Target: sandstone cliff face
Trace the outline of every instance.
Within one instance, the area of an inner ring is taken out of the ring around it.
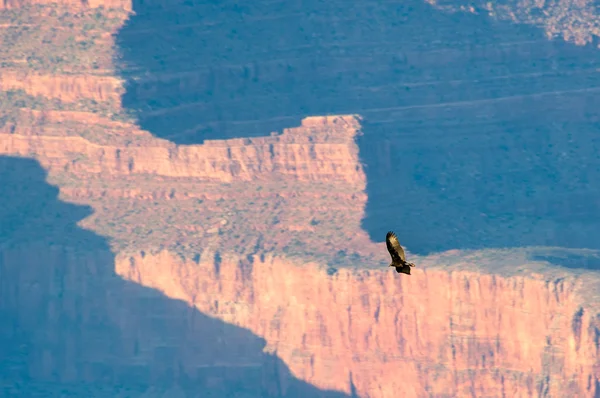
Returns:
[[[76,223],[91,212],[87,208],[57,200],[58,189],[44,182],[45,173],[36,161],[3,156],[0,160],[0,180],[2,184],[0,218],[0,314],[3,320],[0,324],[0,395],[4,397],[31,396],[59,397],[63,395],[104,397],[127,396],[231,396],[250,397],[277,396],[342,398],[343,394],[318,389],[294,377],[277,356],[263,352],[265,341],[246,330],[207,316],[182,301],[170,299],[156,290],[125,281],[115,274],[115,258],[103,236],[79,228]]]
[[[501,276],[450,270],[460,265],[442,258],[423,259],[421,263],[425,270],[417,269],[409,283],[384,269],[352,270],[341,268],[332,277],[317,263],[298,265],[281,256],[254,254],[250,260],[229,253],[217,243],[218,257],[210,245],[196,260],[181,258],[167,251],[160,254],[120,255],[115,262],[116,272],[127,280],[160,290],[169,297],[185,301],[202,312],[250,330],[266,340],[268,349],[282,358],[294,376],[323,388],[351,392],[350,379],[359,396],[392,397],[401,389],[408,396],[447,395],[498,396],[504,395],[531,396],[594,395],[598,378],[597,323],[594,307],[582,306],[580,280],[574,276],[554,279],[547,276]],[[353,178],[342,179],[355,198],[339,208],[341,212],[356,213],[342,224],[349,231],[359,231],[360,213],[353,210],[364,208],[366,197],[360,195],[366,177],[358,165],[357,149],[352,139],[359,126],[355,117],[308,118],[301,128],[287,130],[282,136],[247,141],[245,145],[277,138],[288,141],[290,145],[318,145],[319,141],[339,141],[348,170],[356,170]],[[165,192],[164,200],[151,193],[152,185],[142,186],[141,181],[148,173],[134,169],[128,175],[137,178],[126,183],[138,186],[137,193],[120,191],[115,180],[115,199],[135,198],[150,194],[149,199],[174,201],[185,219],[196,217],[181,205],[195,190],[176,178],[191,177],[189,169],[182,168],[182,174],[160,182],[177,189],[177,196]],[[78,178],[79,184],[60,190],[72,201],[95,203],[99,218],[120,218],[118,208],[106,208],[106,196],[95,188],[97,179]],[[354,232],[356,238],[349,242],[337,241],[338,249],[347,249],[350,242],[370,258],[371,263],[361,262],[367,268],[376,267],[387,260],[381,246],[370,243],[364,232]],[[55,149],[44,145],[33,146],[37,152],[19,154],[45,159],[55,156],[57,167],[46,164],[55,176],[66,172],[64,159],[66,140],[57,136]],[[30,374],[44,379],[60,359],[50,354],[42,368],[29,370]],[[284,190],[280,206],[297,213],[299,197]],[[498,265],[484,257],[478,260],[461,260],[486,270]],[[207,188],[199,188],[208,202],[223,199],[223,188],[213,194]],[[322,162],[319,157],[304,157],[303,166],[310,169]],[[34,302],[9,297],[5,302],[20,308]],[[62,367],[61,379],[84,377]],[[419,382],[409,384],[397,378],[398,371]],[[184,368],[198,366],[194,360],[178,359]],[[292,233],[301,234],[303,223],[296,223]],[[311,189],[320,198],[319,191],[331,195],[325,187]],[[257,163],[260,152],[254,150],[252,159],[248,164]],[[224,164],[230,167],[236,159],[224,157]],[[120,174],[120,168],[112,166],[105,171]],[[22,276],[7,279],[20,281],[17,285],[26,285]],[[215,243],[223,239],[216,235],[206,241]],[[73,147],[72,153],[86,153],[83,148]],[[178,231],[184,230],[184,223],[175,222]],[[4,141],[6,151],[11,153],[10,141]],[[219,213],[227,215],[227,207],[220,206]],[[209,143],[183,149],[210,147]],[[97,373],[90,371],[87,377],[92,381]],[[76,139],[85,146],[92,146],[83,139]],[[210,237],[209,225],[201,225]],[[314,212],[333,212],[332,207]],[[313,142],[302,144],[313,134]],[[191,239],[199,231],[191,229]],[[308,228],[310,215],[303,221]],[[332,235],[323,240],[335,241]],[[109,308],[106,317],[115,312]],[[90,170],[78,170],[79,175]]]
[[[61,200],[93,206],[93,213],[40,240],[58,247],[48,252],[26,240],[16,247],[1,246],[0,312],[9,322],[0,326],[0,334],[16,351],[3,351],[10,380],[34,379],[62,383],[79,381],[113,383],[137,378],[145,383],[179,387],[192,386],[218,392],[237,381],[250,387],[255,396],[316,395],[323,393],[300,382],[366,397],[485,396],[594,396],[600,393],[598,279],[596,272],[570,271],[533,259],[533,252],[485,250],[415,257],[419,265],[410,278],[402,278],[385,268],[388,260],[382,243],[373,243],[361,223],[374,196],[390,200],[401,191],[413,195],[450,179],[443,172],[439,181],[426,181],[428,165],[420,165],[418,188],[409,190],[395,179],[422,157],[438,158],[459,141],[467,141],[483,167],[452,169],[442,162],[442,171],[477,178],[499,158],[493,156],[506,142],[492,142],[492,122],[502,130],[527,118],[532,102],[567,130],[569,121],[584,121],[593,111],[595,66],[574,71],[549,66],[542,72],[523,61],[513,82],[502,68],[504,58],[548,59],[557,49],[546,42],[517,41],[499,47],[495,40],[464,48],[412,47],[390,55],[383,31],[377,45],[347,41],[345,51],[357,56],[322,64],[289,56],[286,45],[274,44],[282,59],[235,60],[215,68],[183,62],[196,69],[155,72],[124,90],[121,80],[96,67],[113,61],[93,56],[110,52],[111,36],[123,15],[96,14],[95,7],[132,9],[130,2],[2,2],[5,12],[52,4],[37,16],[77,10],[64,18],[80,29],[81,19],[103,21],[108,15],[116,21],[92,27],[102,48],[85,50],[82,63],[63,61],[59,73],[29,68],[16,72],[18,53],[1,60],[12,66],[0,72],[0,90],[21,91],[45,101],[36,107],[21,101],[0,118],[0,154],[35,158],[49,171],[48,180],[59,187]],[[176,132],[189,136],[215,126],[237,138],[184,146],[156,137],[120,115],[122,92],[139,101],[159,99],[168,103],[139,113],[160,128],[182,119],[188,128]],[[417,209],[410,214],[422,218],[421,206],[441,203],[444,219],[452,218],[452,233],[442,233],[450,243],[464,220],[450,215],[447,199],[424,195],[421,203],[376,207],[390,223],[402,208]],[[354,115],[304,117],[308,111],[339,110],[339,100],[360,109],[366,94],[371,124]],[[293,76],[316,83],[293,92],[261,92],[244,103],[236,92],[293,83]],[[111,238],[111,251],[88,245],[97,238],[77,231],[77,243],[60,240],[75,224]],[[389,84],[385,73],[397,66],[425,71],[432,76],[411,75],[399,84]],[[301,91],[341,77],[330,96]],[[476,67],[470,79],[454,76],[466,54]],[[589,23],[579,43],[593,37],[594,12],[581,12]],[[146,43],[152,31],[134,23],[131,35]],[[294,17],[259,12],[254,24]],[[548,134],[548,146],[566,145],[565,134]],[[441,146],[430,149],[419,135],[424,131],[436,140]],[[35,224],[26,237],[60,219],[52,214],[44,225]],[[580,53],[568,52],[564,65],[582,59]],[[557,106],[554,98],[567,92],[575,94]],[[359,134],[364,129],[380,132],[383,139]],[[569,215],[589,219],[575,204]],[[555,179],[572,180],[565,166]],[[583,220],[578,230],[595,239]],[[581,157],[593,168],[593,156],[586,152]],[[184,98],[186,103],[173,106],[169,98]],[[348,30],[347,38],[360,37],[361,31]],[[576,77],[568,81],[557,78],[564,72]],[[198,126],[198,111],[209,115]],[[444,93],[443,103],[437,103],[436,90]],[[192,20],[187,28],[206,29]],[[562,2],[553,12],[573,6]],[[593,153],[594,141],[582,146]],[[457,128],[456,119],[470,122]],[[528,168],[504,167],[513,172]]]
[[[271,179],[278,175],[282,178],[302,180],[332,181],[339,180],[357,184],[364,183],[363,173],[358,164],[358,150],[353,140],[359,128],[358,119],[353,116],[341,117],[313,117],[304,119],[301,128],[285,129],[282,135],[252,139],[238,139],[208,142],[204,145],[190,146],[178,146],[162,141],[155,141],[158,146],[114,147],[95,145],[80,137],[32,137],[13,134],[2,134],[1,139],[3,153],[26,156],[35,156],[45,166],[52,170],[57,169],[76,172],[122,174],[148,174],[171,177],[193,177],[201,180],[232,181],[245,181],[257,179]],[[317,130],[321,135],[314,135]]]
[[[59,247],[49,250],[46,243],[28,245],[22,248],[4,249],[0,258],[0,313],[3,317],[0,333],[0,344],[2,396],[61,396],[66,393],[82,396],[110,397],[119,396],[195,396],[200,390],[203,396],[297,396],[342,398],[343,394],[319,390],[297,379],[276,356],[263,352],[264,341],[244,329],[220,322],[205,315],[177,300],[170,300],[154,290],[128,283],[114,275],[114,260],[111,253],[100,248],[92,249],[88,243],[77,247]]]
[[[58,99],[64,102],[71,102],[83,99],[91,99],[97,101],[113,101],[118,106],[120,102],[122,83],[117,79],[113,77],[99,76],[76,76],[44,75],[37,73],[26,73],[14,71],[0,72],[0,90],[7,91],[20,89],[33,96],[40,96],[52,99]]]
[[[452,264],[415,269],[411,279],[401,278],[387,270],[341,269],[332,277],[316,264],[295,265],[279,255],[254,256],[250,261],[223,254],[220,264],[215,264],[214,253],[204,253],[199,261],[185,260],[165,252],[152,256],[120,256],[116,263],[117,273],[129,280],[158,289],[171,297],[184,300],[203,312],[248,329],[265,338],[269,348],[286,362],[294,375],[317,386],[350,392],[348,380],[352,380],[360,397],[397,397],[400,390],[405,397],[440,396],[595,396],[598,382],[598,337],[600,332],[597,312],[580,306],[577,291],[581,281],[573,277],[559,278],[537,275],[505,277],[476,272],[452,271]],[[477,265],[484,267],[488,261],[484,256]]]

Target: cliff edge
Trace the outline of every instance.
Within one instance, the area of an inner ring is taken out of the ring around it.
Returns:
[[[366,397],[462,396],[595,396],[600,393],[598,252],[592,248],[488,246],[475,250],[458,247],[417,255],[418,245],[407,245],[408,255],[419,265],[408,279],[387,270],[388,255],[382,238],[373,239],[363,225],[368,213],[395,222],[399,212],[420,209],[420,203],[369,209],[371,199],[401,192],[390,177],[410,162],[393,157],[404,144],[413,145],[413,159],[430,154],[417,133],[394,139],[399,119],[404,129],[423,128],[423,120],[434,120],[445,128],[430,127],[441,146],[465,138],[454,133],[451,116],[470,118],[472,150],[480,152],[483,168],[490,167],[504,147],[483,142],[481,131],[491,119],[501,130],[527,118],[513,104],[541,104],[559,118],[567,114],[590,122],[588,102],[596,93],[587,85],[596,75],[591,70],[579,71],[573,87],[549,72],[539,78],[562,89],[539,94],[535,78],[521,70],[530,91],[512,95],[497,76],[481,82],[476,98],[456,98],[462,91],[452,89],[443,106],[435,102],[373,109],[367,122],[355,112],[276,119],[287,127],[273,132],[249,119],[218,127],[233,134],[227,139],[204,138],[201,144],[182,144],[143,127],[138,119],[158,120],[167,115],[193,116],[197,109],[165,104],[136,113],[126,107],[127,92],[151,100],[167,85],[170,95],[189,95],[188,87],[206,87],[206,76],[233,84],[222,104],[234,104],[239,74],[250,80],[267,64],[238,70],[229,81],[226,72],[158,73],[139,83],[119,71],[114,39],[137,5],[121,2],[0,2],[0,28],[5,32],[0,50],[0,155],[35,159],[49,173],[42,179],[57,187],[59,199],[94,210],[62,225],[72,239],[76,227],[82,242],[63,242],[60,233],[40,234],[60,212],[50,212],[34,230],[7,231],[2,242],[2,266],[13,265],[1,283],[1,310],[15,317],[43,303],[48,334],[40,332],[33,317],[11,318],[12,326],[24,321],[28,328],[21,336],[11,326],[0,330],[13,347],[48,346],[48,351],[35,348],[32,362],[14,363],[12,380],[111,382],[130,374],[152,381],[171,380],[186,393],[199,384],[213,391],[242,378],[212,370],[245,365],[244,380],[264,380],[249,385],[255,395],[283,396],[291,388],[309,394],[329,394],[326,389]],[[250,345],[242,365],[212,360],[233,355],[217,336],[224,329],[232,343]],[[97,336],[98,349],[79,350],[104,320],[111,330]],[[432,83],[408,83],[418,99],[430,100]],[[419,189],[429,192],[427,165],[420,165],[413,178]],[[587,231],[586,215],[592,210],[574,206],[569,213]],[[551,99],[568,90],[579,96],[559,106]],[[29,210],[24,204],[5,217],[12,223]],[[298,67],[292,56],[281,75],[265,73],[273,80]],[[175,325],[148,336],[143,332],[158,323]],[[14,189],[14,196],[34,202],[31,191]],[[435,59],[407,54],[420,65],[434,64]],[[519,52],[520,44],[559,52],[549,45],[520,43],[510,51]],[[135,315],[149,309],[146,305],[156,305],[158,317]],[[71,328],[68,334],[59,327],[63,311]],[[39,257],[32,254],[49,244],[58,247]],[[111,348],[109,336],[117,336],[122,351]],[[580,40],[587,43],[597,32],[589,28]],[[565,137],[548,133],[547,146]],[[481,58],[480,47],[473,46],[467,54]],[[360,92],[385,92],[384,88],[369,86]],[[194,348],[188,354],[181,347],[180,340]],[[89,290],[96,298],[83,307]],[[160,10],[167,5],[156,2],[146,4]],[[458,216],[453,223],[457,236],[461,225]],[[491,59],[500,60],[509,53],[498,52]],[[60,248],[78,246],[83,254]],[[210,338],[204,343],[196,337],[204,332]],[[40,205],[56,201],[43,195]],[[500,119],[514,108],[513,119]],[[329,97],[314,100],[324,107]],[[447,84],[468,84],[467,78]],[[589,55],[572,50],[575,58]],[[78,369],[86,361],[97,365]],[[385,133],[375,140],[373,130]],[[91,275],[102,276],[100,286]],[[217,347],[207,355],[207,344]]]

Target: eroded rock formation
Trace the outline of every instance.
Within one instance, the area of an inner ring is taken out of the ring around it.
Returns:
[[[61,200],[92,207],[94,212],[71,218],[52,192],[36,196],[49,211],[41,220],[20,228],[19,218],[36,206],[30,190],[18,190],[18,181],[13,181],[10,202],[22,204],[4,215],[0,288],[1,332],[4,385],[29,379],[59,383],[116,383],[137,378],[141,384],[160,384],[184,394],[199,388],[219,394],[237,382],[247,387],[249,395],[330,394],[325,388],[363,397],[480,396],[593,396],[599,394],[599,323],[597,262],[594,251],[573,252],[544,249],[498,249],[504,241],[491,237],[480,251],[455,250],[415,258],[419,266],[410,278],[401,278],[384,267],[388,259],[381,238],[364,224],[365,216],[394,222],[405,209],[424,221],[430,236],[438,231],[450,248],[470,248],[465,239],[454,239],[474,224],[452,216],[452,235],[419,209],[440,202],[447,220],[450,208],[481,209],[454,197],[448,174],[429,182],[428,165],[415,160],[444,152],[452,144],[471,139],[467,153],[477,152],[481,167],[464,166],[464,158],[435,165],[461,176],[480,178],[505,159],[496,154],[507,147],[503,141],[484,142],[470,137],[489,137],[526,120],[533,107],[565,128],[586,131],[595,120],[594,56],[580,71],[568,71],[567,66],[588,56],[587,52],[540,42],[515,42],[496,52],[494,40],[462,49],[437,48],[438,56],[411,47],[397,61],[432,74],[434,82],[416,74],[400,85],[371,84],[390,70],[367,67],[360,58],[335,64],[264,61],[218,69],[161,73],[154,69],[140,82],[115,74],[113,39],[135,5],[118,2],[7,2],[1,3],[4,32],[0,76],[0,154],[36,159],[49,172],[47,181],[59,187]],[[256,109],[276,104],[253,123],[254,107],[233,107],[248,78],[276,86],[296,69],[313,84],[348,71],[332,96],[287,97],[280,92],[254,97]],[[204,129],[235,138],[214,140],[208,132],[198,145],[176,145],[176,139],[136,125],[136,117],[167,124],[181,116],[188,125],[188,137]],[[557,186],[566,193],[575,154],[589,163],[581,185],[594,179],[593,140],[583,134],[562,158],[565,174],[553,173]],[[560,224],[556,231],[576,231],[593,238],[593,208],[573,206],[559,214],[578,225]],[[209,90],[222,83],[215,120],[199,120],[191,89]],[[527,220],[508,226],[525,243],[553,242],[554,236],[541,237]],[[523,53],[534,54],[535,60],[519,67],[516,83],[501,74],[504,60]],[[576,203],[558,192],[556,202],[515,202],[520,212],[553,211],[559,202]],[[433,132],[439,147],[427,148],[416,133],[397,139],[399,122],[404,130]],[[353,114],[370,91],[381,94],[371,106],[368,123]],[[486,64],[471,81],[461,74],[465,58]],[[534,61],[560,52],[570,55],[539,73]],[[153,105],[126,114],[121,103],[121,94]],[[381,206],[382,199],[399,192],[417,196],[417,201]],[[541,141],[551,146],[567,145],[574,138],[553,132]],[[418,165],[412,185],[398,185],[393,176]],[[306,111],[328,109],[353,111],[339,115],[306,117]],[[416,237],[407,248],[417,250],[428,242],[417,234],[417,223],[408,220]],[[532,133],[523,141],[537,151],[538,125],[527,124]],[[511,171],[548,165],[534,157]],[[367,42],[368,58],[387,53]],[[163,12],[161,2],[147,3],[149,14]],[[280,113],[297,100],[304,101],[294,114]],[[504,210],[487,190],[491,212]],[[48,40],[45,51],[30,45],[34,38]],[[336,108],[339,99],[346,96],[353,109]],[[130,33],[149,41],[149,32],[134,28]],[[31,179],[35,186],[48,187],[39,173]],[[496,224],[484,225],[483,231],[507,232]],[[167,101],[185,96],[187,109]],[[518,157],[513,150],[507,158],[529,158],[531,147]],[[447,190],[445,196],[432,195],[430,186]],[[357,81],[370,83],[347,90],[344,85]],[[564,102],[555,100],[563,92],[575,93]],[[73,42],[60,32],[79,32]],[[469,120],[469,135],[463,127],[453,122]],[[454,66],[442,74],[441,60]],[[287,127],[270,135],[272,125]],[[410,158],[396,156],[410,147]],[[597,33],[588,29],[584,42]],[[576,235],[573,245],[586,241]]]
[[[198,261],[178,258],[166,252],[153,255],[122,256],[117,261],[117,273],[129,280],[158,289],[172,297],[184,300],[203,312],[251,330],[266,339],[269,348],[282,357],[296,376],[317,386],[350,392],[349,379],[353,382],[360,397],[397,397],[400,390],[405,397],[443,396],[594,396],[598,379],[598,313],[580,304],[581,280],[572,276],[554,277],[529,271],[527,275],[506,277],[481,272],[481,268],[494,265],[495,261],[481,256],[479,260],[464,256],[462,261],[478,267],[480,271],[453,271],[458,262],[444,257],[425,260],[409,279],[384,270],[341,269],[332,277],[316,263],[297,265],[281,256],[255,256],[249,260],[224,254],[219,264],[215,264],[214,253],[204,253]]]

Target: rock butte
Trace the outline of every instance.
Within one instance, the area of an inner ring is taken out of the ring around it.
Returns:
[[[85,109],[37,110],[22,106],[0,130],[0,154],[34,158],[49,172],[49,182],[59,187],[61,200],[93,206],[94,213],[79,224],[112,239],[115,272],[122,278],[159,291],[170,298],[182,300],[203,313],[247,329],[267,340],[267,350],[280,356],[294,376],[317,387],[351,393],[352,387],[361,397],[434,396],[594,396],[599,394],[599,310],[593,294],[599,285],[596,273],[572,273],[529,261],[517,251],[509,252],[501,268],[488,252],[466,254],[459,251],[421,258],[411,278],[401,278],[381,265],[388,260],[382,242],[372,242],[359,225],[366,202],[366,182],[355,139],[361,128],[358,115],[319,116],[304,118],[300,125],[269,136],[205,142],[201,145],[179,146],[152,136],[129,121],[120,121]],[[122,84],[116,77],[21,71],[10,68],[0,71],[0,87],[67,103],[85,99],[108,103],[118,111]],[[77,354],[68,350],[62,359],[50,359],[31,373],[44,379],[57,360],[62,362],[60,378],[70,379]],[[59,4],[84,13],[99,5],[131,11],[130,2],[68,1]],[[326,272],[324,265],[331,261],[333,248],[355,254],[354,268],[339,267],[334,274]],[[24,309],[37,302],[18,289],[1,289],[1,301]],[[93,271],[94,255],[55,257],[70,269],[85,264]],[[28,259],[27,247],[3,251],[3,260]],[[0,7],[13,10],[49,1],[4,1]],[[39,270],[24,267],[14,280],[29,280]],[[196,358],[187,356],[180,365],[192,376]],[[100,128],[86,137],[78,133],[88,124]],[[129,323],[120,318],[112,326],[126,330]],[[101,377],[90,369],[89,380]],[[55,310],[49,302],[44,310],[49,313]],[[189,335],[176,343],[185,346]],[[160,347],[165,342],[146,342]]]

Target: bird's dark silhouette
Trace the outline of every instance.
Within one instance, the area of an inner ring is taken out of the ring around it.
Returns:
[[[394,232],[390,231],[386,234],[386,242],[387,248],[391,256],[392,262],[388,265],[391,267],[395,267],[397,273],[403,273],[411,275],[410,268],[415,266],[415,264],[407,262],[405,256],[404,250],[400,244],[397,237]]]

